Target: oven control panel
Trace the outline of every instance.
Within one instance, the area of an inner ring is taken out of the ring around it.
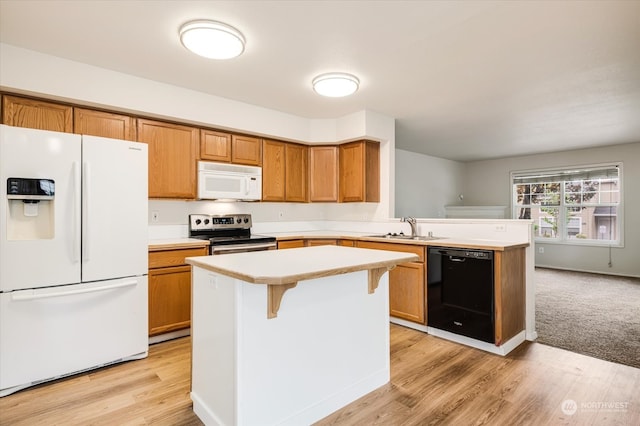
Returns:
[[[190,231],[200,231],[222,229],[234,229],[238,228],[243,229],[250,229],[252,225],[251,214],[212,215],[200,214],[191,214],[189,217],[189,227]]]

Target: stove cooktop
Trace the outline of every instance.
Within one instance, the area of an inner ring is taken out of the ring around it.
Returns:
[[[201,239],[210,241],[210,245],[226,245],[247,244],[251,244],[267,242],[275,242],[277,238],[273,237],[255,234],[245,236],[215,236],[211,237],[207,236],[195,236],[191,238]]]
[[[222,245],[253,244],[267,242],[275,242],[277,238],[261,235],[251,234],[251,227],[252,223],[250,214],[209,215],[203,214],[193,214],[189,216],[189,237],[200,239],[209,240],[211,246],[218,245]]]

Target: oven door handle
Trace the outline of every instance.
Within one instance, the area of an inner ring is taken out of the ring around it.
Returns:
[[[268,243],[244,244],[227,245],[219,246],[211,246],[211,254],[223,254],[227,252],[250,251],[266,250],[277,247],[275,242],[270,242]]]

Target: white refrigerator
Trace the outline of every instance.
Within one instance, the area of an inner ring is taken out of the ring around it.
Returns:
[[[0,397],[34,384],[117,362],[146,357],[148,352],[148,260],[147,249],[148,169],[146,144],[105,138],[37,130],[0,125]]]

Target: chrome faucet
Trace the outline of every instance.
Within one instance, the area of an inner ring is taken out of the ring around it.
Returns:
[[[412,238],[417,236],[417,223],[415,218],[411,217],[402,217],[401,220],[402,222],[406,222],[410,224],[411,228],[411,236]]]

